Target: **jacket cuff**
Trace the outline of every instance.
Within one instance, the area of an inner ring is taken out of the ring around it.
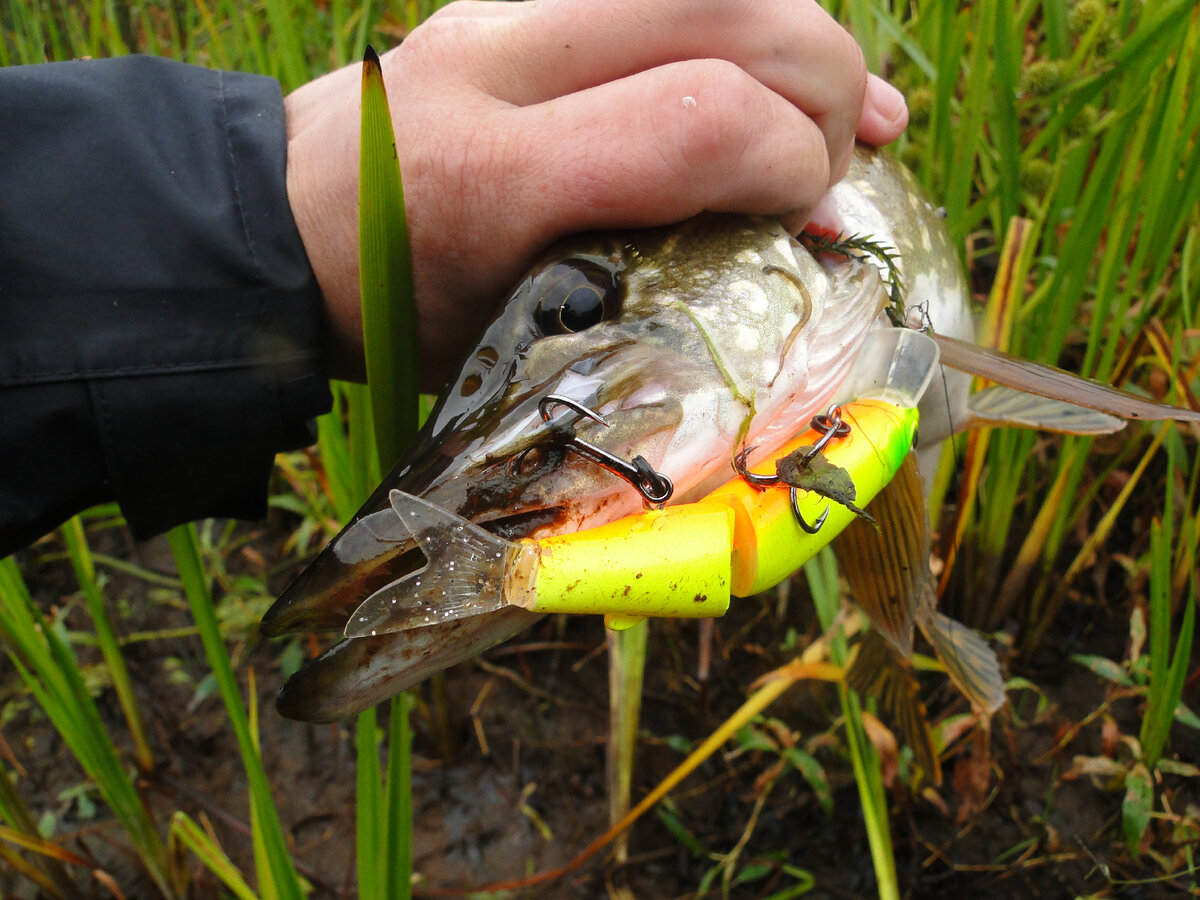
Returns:
[[[30,473],[28,496],[15,497],[22,521],[0,520],[0,538],[54,525],[65,512],[115,497],[136,535],[143,537],[183,521],[210,516],[260,517],[265,513],[267,480],[275,453],[312,443],[311,418],[330,409],[331,399],[323,368],[323,302],[287,201],[285,115],[278,82],[258,76],[214,71],[155,58],[129,58],[26,66],[0,71],[0,133],[20,133],[23,140],[0,151],[7,195],[0,203],[0,315],[0,410],[16,410],[46,428],[0,438],[0,459]],[[63,433],[88,437],[82,443],[38,451]],[[49,472],[46,467],[73,454],[79,465]]]

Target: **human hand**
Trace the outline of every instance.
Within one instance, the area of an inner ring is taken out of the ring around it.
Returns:
[[[444,7],[382,59],[404,181],[426,388],[437,389],[533,256],[556,238],[588,229],[651,226],[682,220],[705,210],[777,215],[798,231],[825,191],[846,172],[855,135],[876,145],[894,140],[908,121],[903,98],[885,82],[867,74],[861,52],[850,36],[811,0],[767,4],[753,0],[535,0],[513,3],[463,1]],[[357,189],[360,66],[351,66],[318,79],[285,98],[288,127],[288,191],[293,213],[328,306],[333,374],[360,378],[363,370],[357,263]]]

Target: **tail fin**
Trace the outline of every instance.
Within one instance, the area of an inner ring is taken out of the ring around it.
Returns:
[[[503,594],[505,568],[514,546],[465,519],[411,494],[395,490],[388,495],[393,510],[427,559],[427,564],[378,590],[364,601],[350,617],[345,629],[346,638],[357,638],[408,630],[496,611],[506,605]]]

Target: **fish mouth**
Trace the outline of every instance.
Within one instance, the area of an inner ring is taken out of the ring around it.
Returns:
[[[594,496],[599,507],[617,497],[631,510],[641,507],[641,497],[616,475],[580,457],[570,445],[579,437],[620,450],[605,438],[606,427],[556,408],[547,423],[519,408],[501,419],[494,429],[516,435],[485,448],[466,464],[451,465],[421,449],[387,478],[350,523],[286,589],[262,619],[260,627],[268,638],[300,632],[345,632],[355,613],[368,599],[422,568],[427,560],[386,500],[390,490],[398,487],[445,508],[506,540],[570,530],[579,511],[563,498]],[[523,610],[505,609],[477,616],[468,621],[440,623],[403,632],[347,637],[307,663],[284,684],[277,697],[277,709],[285,717],[318,723],[345,719],[515,635],[541,617]],[[638,418],[646,434],[669,428],[678,422],[678,410],[669,410],[660,397],[646,390],[638,398],[609,391],[581,391],[574,392],[615,418],[623,412]]]
[[[274,638],[300,632],[344,631],[350,616],[367,598],[421,567],[424,558],[412,538],[389,508],[362,516],[349,526],[308,566],[291,583],[262,618],[260,628],[265,636]],[[513,540],[540,529],[553,528],[563,517],[563,507],[549,505],[515,512],[481,516],[471,521],[502,538]]]
[[[277,709],[284,717],[316,723],[333,722],[348,718],[424,680],[440,670],[478,654],[520,632],[541,617],[518,610],[503,610],[466,621],[442,623],[417,630],[342,639],[305,664],[283,684],[276,698]],[[377,507],[375,495],[363,510],[297,577],[264,616],[260,628],[270,638],[297,632],[344,632],[358,608],[369,598],[426,565],[426,558],[390,507]],[[564,517],[563,507],[552,504],[526,505],[518,509],[503,506],[505,492],[495,487],[482,493],[493,502],[484,505],[477,490],[471,491],[472,471],[448,479],[449,487],[427,490],[427,495],[458,495],[457,509],[473,509],[472,521],[501,537],[511,539],[542,529],[553,528]],[[388,480],[380,488],[385,500]],[[411,484],[413,479],[400,479],[401,484]]]

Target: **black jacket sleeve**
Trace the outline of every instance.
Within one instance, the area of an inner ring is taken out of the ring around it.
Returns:
[[[136,535],[146,536],[188,519],[218,515],[258,519],[264,514],[267,479],[275,452],[311,443],[310,419],[329,408],[329,388],[322,371],[320,295],[286,199],[284,110],[277,82],[257,76],[218,72],[149,57],[0,68],[0,556],[18,548],[89,505],[116,498]]]

